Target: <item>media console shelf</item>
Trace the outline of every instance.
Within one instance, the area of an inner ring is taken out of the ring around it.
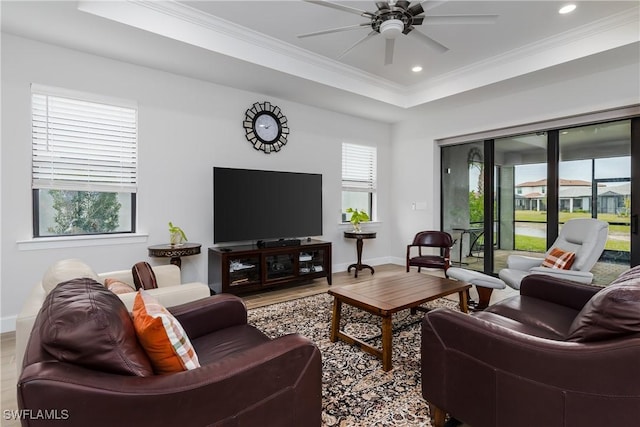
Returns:
[[[325,277],[331,286],[331,243],[315,240],[303,240],[298,246],[264,247],[260,248],[255,245],[232,246],[223,248],[214,247],[208,249],[208,283],[210,288],[216,292],[240,294],[268,288],[298,284],[307,283],[314,279]]]

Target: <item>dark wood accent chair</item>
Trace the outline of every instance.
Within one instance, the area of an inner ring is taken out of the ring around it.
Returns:
[[[418,267],[420,273],[421,267],[443,269],[445,273],[450,266],[450,250],[454,243],[452,236],[449,233],[441,231],[421,231],[415,235],[413,242],[407,246],[406,259],[406,271],[409,272],[411,266]],[[440,248],[440,255],[426,254],[422,254],[423,248]],[[411,249],[417,247],[417,256],[412,256],[412,252],[416,251]]]

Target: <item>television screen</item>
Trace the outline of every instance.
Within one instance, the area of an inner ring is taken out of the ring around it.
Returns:
[[[214,209],[214,243],[227,242],[254,241],[265,239],[296,238],[303,238],[322,235],[322,174],[317,174],[255,170],[214,167],[213,173]]]

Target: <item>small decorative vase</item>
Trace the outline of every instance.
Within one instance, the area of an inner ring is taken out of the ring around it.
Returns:
[[[361,232],[361,227],[360,223],[352,223],[354,232]]]
[[[170,244],[173,246],[181,246],[183,243],[183,238],[181,233],[179,232],[172,232],[174,233],[170,233]]]

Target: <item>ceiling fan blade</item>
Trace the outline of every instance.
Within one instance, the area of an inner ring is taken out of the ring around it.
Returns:
[[[361,39],[359,40],[338,56],[337,59],[340,59],[357,46],[374,36],[378,34],[379,33],[375,31],[371,31],[371,32]]]
[[[382,1],[377,1],[379,2],[375,2],[376,6],[378,9],[379,10],[390,10],[390,7],[388,2]]]
[[[297,35],[298,38],[302,38],[315,36],[333,33],[353,30],[356,29],[361,29],[359,28],[370,26],[370,23],[364,23],[355,25],[336,28],[330,29],[314,32],[302,34]]]
[[[415,38],[431,48],[438,51],[438,52],[443,53],[449,50],[448,48],[430,37],[421,32],[416,30],[417,31],[411,31],[408,35]]]
[[[425,16],[426,24],[433,24],[438,25],[443,24],[447,25],[454,24],[494,24],[496,21],[499,15],[437,15],[435,16],[431,15]]]
[[[384,65],[389,65],[393,63],[394,48],[395,44],[395,39],[393,38],[388,38],[387,40],[386,38],[385,53],[385,60]]]
[[[360,16],[371,18],[375,15],[373,13],[343,5],[322,0],[304,0],[304,1],[315,4],[335,9],[350,13],[356,14]]]
[[[424,8],[423,8],[421,3],[417,3],[414,5],[409,7],[407,10],[408,13],[415,17],[415,16],[420,14],[424,12]]]
[[[422,24],[424,20],[424,16],[421,16],[417,17],[413,17],[412,21],[412,25],[422,25]]]
[[[410,1],[402,0],[398,0],[397,2],[396,0],[395,6],[402,8],[403,10],[407,10],[409,7],[411,2]]]
[[[420,2],[426,12],[427,11],[428,11],[438,7],[447,2],[449,0],[438,0],[440,1],[434,0],[427,0],[427,1]]]

